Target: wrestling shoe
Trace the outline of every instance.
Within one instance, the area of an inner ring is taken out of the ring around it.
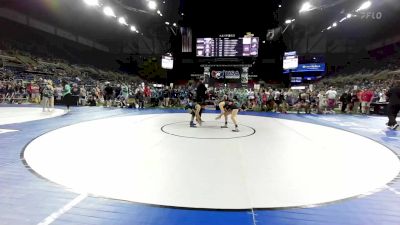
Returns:
[[[231,131],[235,132],[239,132],[239,129],[237,128],[236,127],[235,129]]]
[[[228,126],[226,125],[222,126],[220,127],[222,128],[228,128]]]
[[[399,128],[399,124],[394,124],[396,125],[390,126],[390,129],[395,130],[397,130]]]
[[[192,127],[196,128],[196,124],[194,123],[190,123],[190,127]]]

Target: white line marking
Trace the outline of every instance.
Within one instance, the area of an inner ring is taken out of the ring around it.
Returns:
[[[256,215],[253,208],[252,207],[251,212],[253,221],[253,225],[256,225],[257,223],[256,219]]]
[[[55,220],[68,211],[76,205],[78,204],[88,196],[88,194],[81,194],[63,207],[57,211],[53,213],[49,216],[40,222],[38,225],[49,225],[55,221]]]
[[[0,134],[5,133],[13,132],[17,132],[19,130],[14,130],[4,129],[0,129]]]
[[[400,192],[393,188],[389,186],[387,186],[387,190],[388,189],[397,195],[400,195]]]

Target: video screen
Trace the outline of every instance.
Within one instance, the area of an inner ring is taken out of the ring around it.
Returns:
[[[162,62],[161,64],[162,68],[167,69],[173,69],[173,64],[174,62],[172,57],[170,56],[162,56]]]
[[[299,64],[299,62],[298,57],[296,52],[286,52],[283,59],[283,69],[287,70],[290,69],[297,69]]]
[[[241,38],[197,38],[196,43],[196,55],[199,57],[258,57],[259,41],[259,37],[243,37]]]

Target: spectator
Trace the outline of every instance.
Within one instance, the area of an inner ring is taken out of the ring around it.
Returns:
[[[52,89],[51,90],[51,92],[49,96],[50,96],[49,99],[49,105],[50,111],[54,111],[54,100],[55,102],[54,96],[55,90],[53,84],[54,83],[50,80],[48,80],[48,88]]]
[[[36,83],[32,82],[30,88],[31,93],[32,97],[32,102],[37,103],[41,102],[40,95],[40,88]]]
[[[83,84],[80,88],[79,99],[79,105],[85,106],[86,105],[87,97],[87,92],[84,85]]]
[[[388,99],[386,93],[387,95],[387,91],[388,90],[384,89],[380,92],[379,93],[379,103],[386,103]]]
[[[42,102],[43,112],[48,111],[50,112],[50,107],[51,103],[50,102],[50,98],[54,97],[54,89],[51,81],[46,81],[47,83],[43,88],[42,93],[43,99],[42,97]]]
[[[71,91],[71,87],[65,80],[62,82],[63,88],[64,86],[63,93],[63,101],[67,108],[67,111],[70,111],[70,107],[73,103],[73,101]]]
[[[374,95],[372,91],[366,88],[365,87],[361,93],[361,104],[362,114],[369,114],[370,112],[370,105],[373,99]]]
[[[109,82],[105,82],[106,86],[104,89],[104,93],[105,107],[111,107],[112,102],[113,98],[114,91]]]
[[[341,111],[342,113],[346,113],[347,106],[349,102],[348,103],[349,98],[349,94],[350,95],[346,90],[341,96],[339,100],[340,100],[342,105],[341,106]]]
[[[390,128],[394,130],[398,129],[399,126],[396,120],[396,118],[400,110],[400,81],[396,81],[393,86],[387,93],[387,95],[389,99],[388,113],[389,121],[387,124]]]
[[[334,113],[334,109],[336,105],[336,100],[337,94],[336,90],[332,87],[329,88],[331,89],[326,92],[327,100],[327,110],[333,113]]]

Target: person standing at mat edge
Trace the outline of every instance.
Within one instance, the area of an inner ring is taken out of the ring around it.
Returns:
[[[389,123],[388,121],[387,126],[391,129],[395,130],[399,128],[399,124],[397,123],[396,118],[400,110],[400,81],[396,81],[393,86],[387,93],[388,99],[389,97],[388,113]]]
[[[196,92],[196,102],[204,102],[206,98],[206,94],[207,88],[204,83],[205,81],[205,79],[203,78],[201,78],[197,87]]]
[[[73,100],[72,97],[71,91],[71,87],[66,81],[62,81],[62,85],[64,89],[63,90],[63,101],[67,108],[67,111],[70,111],[70,105],[71,105]]]

